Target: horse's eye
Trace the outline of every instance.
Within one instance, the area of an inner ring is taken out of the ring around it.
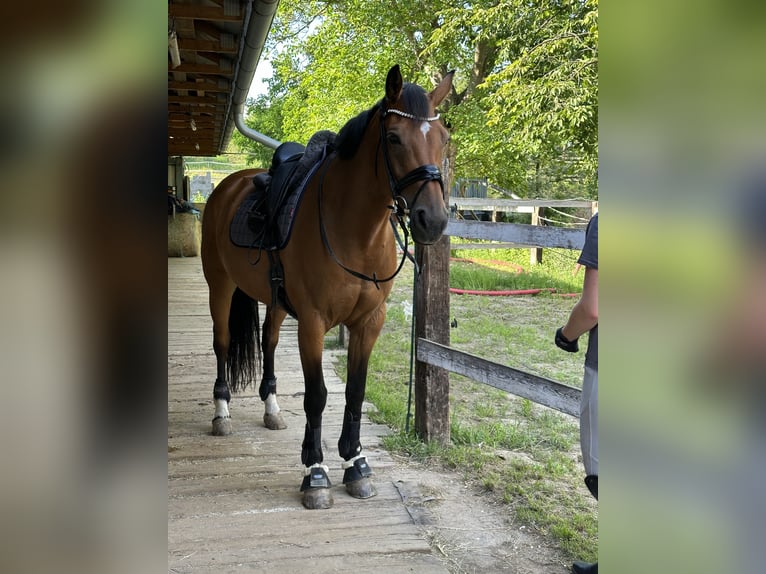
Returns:
[[[387,135],[387,140],[390,144],[395,145],[400,145],[401,141],[398,135],[394,133],[389,132]]]

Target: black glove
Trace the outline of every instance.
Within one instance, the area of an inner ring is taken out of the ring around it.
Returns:
[[[577,338],[571,341],[564,337],[563,332],[562,334],[563,327],[561,327],[556,331],[555,338],[555,342],[556,346],[557,346],[565,351],[574,353],[579,351],[578,340]]]

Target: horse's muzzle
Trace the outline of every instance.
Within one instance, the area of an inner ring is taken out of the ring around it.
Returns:
[[[416,168],[397,181],[393,189],[395,198],[402,198],[404,189],[414,184],[420,184],[412,199],[409,214],[411,236],[416,243],[427,245],[435,243],[441,236],[447,224],[448,218],[448,212],[443,202],[444,184],[439,168],[433,164],[426,164]],[[435,182],[438,186],[429,185]]]
[[[424,245],[431,245],[440,239],[448,223],[448,212],[443,203],[439,206],[425,206],[417,205],[410,211],[410,230],[413,240],[417,243]]]

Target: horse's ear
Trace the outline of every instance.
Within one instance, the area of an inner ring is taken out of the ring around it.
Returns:
[[[429,95],[429,99],[434,107],[438,106],[449,94],[452,88],[452,82],[455,71],[451,69]]]
[[[399,98],[401,94],[403,83],[399,65],[395,65],[389,70],[386,81],[386,98],[389,105],[393,105]]]

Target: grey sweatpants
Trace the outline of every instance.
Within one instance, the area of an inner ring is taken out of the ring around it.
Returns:
[[[584,376],[580,408],[580,439],[582,454],[586,475],[598,475],[598,374],[597,370],[586,366]]]

